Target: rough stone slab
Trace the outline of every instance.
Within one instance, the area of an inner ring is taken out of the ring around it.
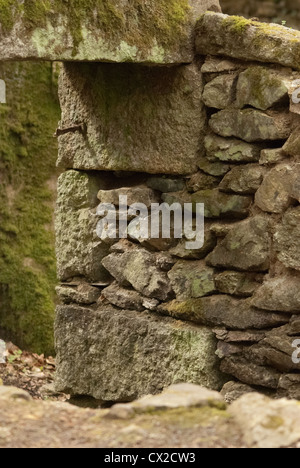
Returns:
[[[272,165],[283,161],[286,157],[285,152],[284,154],[283,148],[277,148],[275,149],[266,149],[261,151],[260,159],[259,160],[259,164],[264,165]]]
[[[201,143],[206,129],[206,114],[202,100],[203,80],[199,62],[187,66],[163,68],[152,68],[131,64],[65,64],[60,83],[60,98],[62,110],[62,128],[67,128],[79,121],[85,123],[87,130],[86,135],[79,132],[59,136],[59,166],[84,170],[104,170],[144,172],[151,174],[191,174],[197,171]]]
[[[147,208],[151,207],[151,204],[159,202],[159,197],[155,194],[153,190],[147,187],[139,187],[126,187],[117,189],[107,190],[100,190],[98,194],[98,198],[102,204],[112,204],[119,207],[119,201],[120,197],[127,197],[127,202],[128,206],[129,206],[135,203],[141,203],[145,204]]]
[[[279,224],[276,230],[274,237],[274,247],[277,253],[278,258],[286,267],[295,269],[299,271],[300,269],[300,258],[299,254],[300,250],[300,207],[296,207],[288,210],[284,215],[282,220],[282,224]]]
[[[270,170],[265,176],[264,179],[255,196],[255,203],[262,211],[273,213],[281,213],[287,209],[291,205],[292,199],[291,194],[293,185],[295,178],[295,166],[290,164],[281,164]]]
[[[196,30],[196,49],[199,54],[204,55],[208,54],[225,56],[250,61],[264,62],[278,64],[300,70],[300,64],[299,60],[300,52],[300,32],[277,24],[269,24],[248,20],[244,18],[208,12],[202,16],[198,22]]]
[[[236,195],[224,193],[217,189],[210,190],[202,190],[192,195],[192,201],[194,205],[194,209],[196,210],[196,203],[204,203],[204,214],[206,218],[232,217],[237,218],[244,218],[248,215],[250,206],[252,202],[252,198],[247,196]]]
[[[240,74],[237,85],[236,106],[240,108],[247,106],[251,106],[257,109],[266,110],[280,102],[283,102],[288,96],[288,88],[284,81],[283,76],[281,77],[279,73],[264,67],[251,67]]]
[[[282,276],[275,278],[270,278],[255,292],[252,303],[255,307],[266,310],[300,314],[300,279],[299,275],[290,275],[288,276]]]
[[[66,285],[61,285],[56,288],[56,292],[60,299],[66,304],[71,303],[75,303],[85,305],[90,305],[96,303],[101,293],[99,289],[90,285],[86,283],[81,283],[78,287],[73,287]]]
[[[281,374],[277,371],[271,367],[261,366],[250,361],[246,359],[242,356],[231,356],[223,359],[221,363],[221,369],[223,373],[229,374],[233,376],[242,382],[248,385],[253,385],[265,387],[271,389],[277,389],[279,381]]]
[[[270,224],[268,218],[259,215],[241,222],[236,226],[231,229],[225,238],[208,257],[208,263],[212,266],[220,268],[231,268],[242,271],[264,271],[268,270],[270,263]]]
[[[99,219],[95,216],[95,212],[94,208],[97,204],[97,193],[102,183],[102,178],[98,179],[85,173],[80,173],[76,171],[68,171],[60,176],[58,183],[58,194],[55,226],[56,228],[56,244],[57,254],[58,276],[61,281],[65,281],[74,277],[84,277],[90,282],[106,281],[109,276],[107,272],[101,264],[102,259],[108,254],[109,246],[101,241],[97,236],[96,231],[96,226]]]
[[[110,303],[115,306],[126,310],[127,309],[139,311],[144,310],[143,303],[143,297],[137,292],[133,290],[127,289],[120,287],[116,282],[111,285],[102,291],[102,296]]]
[[[230,381],[225,384],[221,391],[221,394],[226,402],[226,403],[230,404],[237,400],[242,396],[246,394],[253,393],[257,391],[248,385],[233,381]]]
[[[196,18],[210,8],[220,12],[218,0],[152,0],[144,2],[138,0],[120,1],[105,0],[92,2],[79,1],[75,3],[53,0],[45,2],[30,2],[4,0],[1,5],[0,16],[0,60],[33,60],[83,61],[122,62],[134,62],[154,64],[170,64],[191,62],[193,58],[193,34]]]
[[[215,282],[217,290],[224,294],[228,294],[237,296],[246,297],[252,296],[252,295],[258,288],[263,279],[263,276],[255,273],[246,273],[234,271],[225,271],[216,275],[215,276]]]
[[[214,132],[223,137],[236,137],[250,143],[253,142],[261,142],[267,140],[272,141],[285,139],[289,137],[292,131],[292,119],[291,114],[284,112],[280,113],[273,111],[268,111],[267,113],[254,109],[249,109],[240,110],[236,109],[226,109],[214,114],[210,120],[209,125]]]
[[[226,409],[226,405],[221,394],[215,391],[196,385],[188,383],[182,383],[180,384],[172,385],[159,395],[150,396],[146,396],[134,402],[126,404],[119,404],[112,407],[107,416],[110,418],[124,418],[124,413],[132,417],[132,415],[146,413],[152,411],[163,411],[181,408],[197,408],[208,407],[222,409]]]
[[[212,294],[216,292],[216,288],[214,280],[214,270],[206,266],[205,262],[201,261],[180,261],[175,264],[175,266],[169,271],[168,276],[171,282],[171,285],[176,295],[177,299],[184,300],[191,298],[200,298]]]
[[[162,313],[178,319],[190,321],[204,325],[216,327],[225,327],[234,330],[265,329],[282,325],[287,323],[290,318],[286,315],[258,310],[251,306],[251,300],[239,300],[226,295],[216,295],[197,299],[192,299],[184,301],[174,301],[162,304],[159,309]]]
[[[286,155],[291,156],[296,156],[298,159],[300,156],[300,126],[293,131],[293,132],[283,147],[283,150]]]
[[[172,293],[170,282],[165,272],[161,270],[160,266],[156,263],[157,259],[156,255],[151,253],[146,250],[138,248],[134,249],[134,248],[123,253],[112,253],[102,260],[102,264],[117,281],[123,287],[131,286],[137,291],[145,296],[162,300],[168,299]]]
[[[282,397],[286,396],[291,399],[295,399],[299,401],[300,399],[300,375],[298,374],[286,374],[281,377],[279,381],[278,392],[278,396]]]
[[[230,75],[221,75],[215,78],[206,85],[204,89],[203,96],[203,100],[206,106],[211,108],[220,109],[224,109],[232,104],[235,100],[235,96],[237,77],[236,75]]]
[[[206,174],[201,171],[199,171],[191,177],[188,181],[187,183],[187,187],[190,192],[197,192],[201,190],[204,190],[216,188],[219,184],[220,180],[218,177],[216,177]]]
[[[232,138],[230,139],[228,138],[226,139],[213,134],[205,137],[204,144],[205,146],[207,159],[211,162],[231,162],[236,163],[245,162],[249,162],[249,163],[258,161],[260,157],[260,153],[262,148],[261,145],[249,144],[240,140]]]
[[[230,172],[226,174],[219,186],[220,190],[225,192],[232,193],[244,194],[245,195],[250,194],[254,194],[259,188],[263,181],[266,170],[265,168],[257,164],[248,164],[242,166],[234,167]]]
[[[218,358],[214,355],[216,348],[216,341],[212,331],[207,328],[195,326],[167,318],[163,318],[151,313],[127,311],[118,311],[110,307],[95,311],[78,307],[58,307],[56,323],[57,361],[56,390],[78,395],[89,395],[104,401],[130,401],[145,395],[158,393],[171,384],[187,382],[219,390],[225,382],[218,369]]]
[[[290,447],[300,441],[300,411],[299,402],[295,401],[289,401],[285,399],[279,400],[272,400],[258,393],[252,393],[243,396],[231,405],[229,409],[230,413],[238,424],[246,442],[250,447],[257,448],[279,448]]]

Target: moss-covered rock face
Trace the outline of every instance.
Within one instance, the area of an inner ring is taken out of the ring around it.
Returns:
[[[56,175],[54,170],[57,152],[56,141],[52,138],[60,113],[57,97],[55,72],[50,64],[9,63],[0,65],[0,77],[6,81],[7,89],[7,105],[0,105],[1,124],[0,129],[0,250],[0,329],[20,345],[38,352],[51,353],[53,348],[54,291],[56,278],[53,225],[54,197]]]
[[[209,54],[214,55],[220,55],[252,61],[264,62],[283,65],[299,70],[300,68],[300,32],[292,29],[275,24],[269,24],[248,20],[242,17],[234,16],[229,16],[217,13],[209,12],[200,17],[196,30],[196,49],[199,54],[205,55]]]
[[[197,17],[209,9],[219,10],[219,0],[131,0],[127,1],[117,0],[40,0],[0,0],[0,13],[1,35],[0,58],[38,58],[54,60],[89,60],[121,62],[126,61],[158,63],[179,63],[192,61],[193,55],[192,32]]]

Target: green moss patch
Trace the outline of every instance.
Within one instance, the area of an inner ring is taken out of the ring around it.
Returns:
[[[14,0],[0,0],[0,22],[5,33],[9,33],[12,29],[15,22],[22,16],[25,27],[29,30],[44,27],[49,20],[53,26],[57,24],[60,14],[66,18],[68,28],[72,36],[75,55],[83,37],[82,26],[87,25],[100,31],[106,41],[112,44],[120,44],[120,40],[131,46],[136,46],[142,49],[152,48],[154,38],[156,38],[159,46],[167,46],[174,43],[178,43],[186,34],[186,26],[190,18],[190,8],[188,0],[131,0],[125,5],[115,0],[70,0],[66,1],[58,0],[25,0],[16,4]]]
[[[56,83],[51,64],[9,63],[0,65],[0,77],[7,82],[7,105],[0,105],[0,172],[1,176],[0,201],[0,327],[21,346],[39,353],[53,353],[53,326],[55,302],[54,288],[56,281],[56,266],[54,248],[54,233],[53,228],[55,165],[57,154],[56,141],[52,137],[60,115],[57,97]]]

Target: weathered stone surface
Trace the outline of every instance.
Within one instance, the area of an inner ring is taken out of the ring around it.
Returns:
[[[274,237],[274,247],[277,253],[278,258],[286,267],[295,269],[300,271],[300,258],[299,254],[300,250],[300,207],[298,207],[289,209],[283,217],[282,224],[279,224],[276,230]]]
[[[200,171],[195,174],[188,180],[187,185],[188,190],[192,192],[196,192],[201,190],[205,190],[215,188],[218,186],[220,179],[216,177],[204,173],[204,172]]]
[[[259,188],[263,180],[267,170],[263,167],[256,164],[246,164],[248,165],[239,166],[232,169],[224,178],[221,183],[219,187],[221,191],[228,192],[243,194],[252,194],[256,192]]]
[[[113,284],[106,288],[102,292],[102,296],[109,302],[113,305],[120,308],[125,309],[130,309],[139,311],[144,310],[143,303],[143,298],[138,292],[120,287],[117,282]]]
[[[217,295],[196,299],[192,299],[184,301],[174,301],[160,305],[159,310],[163,313],[182,320],[192,321],[199,324],[217,327],[226,327],[233,330],[264,329],[279,326],[286,323],[289,319],[287,315],[267,312],[253,308],[250,300],[238,300],[226,295]]]
[[[221,394],[217,392],[194,384],[186,383],[182,383],[180,384],[172,385],[160,394],[155,396],[149,395],[131,403],[123,404],[119,404],[112,407],[107,416],[111,418],[118,417],[118,414],[127,412],[128,415],[147,413],[151,411],[164,411],[179,408],[194,408],[209,407],[221,409],[225,409],[226,405]]]
[[[177,299],[184,300],[191,298],[198,298],[206,296],[216,292],[216,289],[214,279],[214,270],[206,266],[205,262],[201,261],[178,261],[168,274],[169,280],[170,278],[172,288],[176,295]]]
[[[85,123],[87,130],[86,135],[79,132],[59,136],[59,166],[78,169],[146,172],[150,174],[189,174],[196,172],[198,159],[206,124],[206,115],[202,101],[203,81],[199,63],[175,68],[151,68],[134,65],[90,64],[65,64],[60,83],[60,98],[62,110],[62,128],[73,126],[78,120]],[[98,91],[101,82],[101,92]]]
[[[300,400],[300,374],[286,374],[281,377],[279,381],[278,392],[278,396],[281,397],[287,397],[291,399],[293,399]]]
[[[237,296],[246,297],[252,296],[253,293],[257,290],[263,279],[261,275],[250,273],[245,273],[233,271],[225,271],[216,275],[215,276],[215,282],[217,290],[224,294],[228,294]]]
[[[268,140],[279,140],[288,138],[292,131],[291,125],[292,123],[290,114],[286,113],[280,113],[273,111],[269,111],[265,113],[261,111],[249,108],[241,110],[235,109],[226,109],[214,114],[210,120],[209,125],[214,132],[223,137],[236,137],[250,143]]]
[[[278,163],[284,160],[286,156],[282,148],[279,148],[275,149],[268,149],[262,150],[261,155],[259,160],[259,164],[264,165],[270,165]]]
[[[226,56],[241,59],[278,64],[300,70],[299,60],[300,36],[299,31],[284,27],[277,24],[269,24],[248,20],[244,18],[209,12],[202,16],[197,25],[196,38],[196,49],[199,54],[204,55],[208,54]]]
[[[270,262],[270,246],[269,219],[259,215],[241,222],[229,232],[225,238],[215,249],[209,256],[209,265],[221,268],[231,268],[243,271],[264,271],[268,270]]]
[[[152,188],[151,189],[159,191],[163,193],[176,192],[184,190],[186,188],[186,184],[184,179],[178,179],[163,177],[151,177],[147,182],[148,187]]]
[[[218,369],[218,361],[214,354],[216,347],[215,337],[208,328],[194,326],[170,319],[159,317],[152,313],[148,313],[116,310],[110,307],[97,311],[75,307],[59,307],[56,322],[57,360],[58,368],[56,378],[56,391],[66,391],[76,395],[89,395],[104,401],[129,401],[145,395],[159,393],[166,387],[174,383],[188,382],[214,389],[220,389],[224,380]]]
[[[248,215],[250,206],[252,201],[251,197],[242,196],[238,195],[230,195],[222,192],[217,189],[207,190],[197,192],[192,195],[192,200],[193,204],[200,203],[204,203],[204,209],[205,217],[209,218],[230,217],[242,218]]]
[[[0,364],[5,364],[6,362],[6,356],[7,355],[6,348],[6,343],[2,340],[0,340]]]
[[[257,343],[264,339],[266,335],[265,331],[250,330],[240,331],[229,331],[223,328],[224,329],[215,329],[213,330],[218,340],[224,341],[227,343]]]
[[[236,105],[241,108],[242,108],[248,105],[261,110],[266,110],[288,97],[288,89],[282,77],[277,73],[264,67],[251,67],[240,74],[237,85],[237,96]]]
[[[277,213],[281,213],[289,207],[292,201],[291,192],[295,175],[295,170],[294,166],[287,164],[281,164],[270,170],[265,176],[264,179],[255,196],[255,204],[261,209],[266,212]]]
[[[108,1],[94,2],[79,2],[72,4],[51,0],[38,5],[20,1],[14,3],[4,2],[2,7],[0,21],[1,39],[0,56],[1,60],[22,60],[26,59],[71,61],[136,62],[158,64],[186,63],[193,60],[193,31],[196,19],[210,7],[220,12],[219,2],[215,0],[189,1],[185,0],[171,1],[151,0],[147,4],[131,0],[125,3],[118,1],[112,3]]]
[[[166,300],[170,295],[172,291],[166,273],[160,270],[156,263],[156,256],[146,251],[146,250],[137,248],[121,253],[112,253],[103,259],[102,264],[117,281],[122,286],[131,286],[145,296],[162,300]]]
[[[228,138],[226,139],[216,135],[209,135],[205,137],[204,143],[206,151],[207,159],[212,162],[218,161],[225,162],[255,162],[259,160],[261,149],[261,145],[254,144],[250,144],[240,140],[232,138]]]
[[[206,257],[206,255],[212,251],[216,245],[217,240],[213,232],[211,232],[210,228],[206,223],[205,228],[204,237],[204,246],[199,249],[193,249],[191,250],[186,248],[187,239],[181,240],[178,245],[170,250],[170,252],[174,257],[178,257],[184,259],[201,259]]]
[[[242,356],[229,356],[231,357],[226,357],[222,360],[220,368],[225,374],[229,374],[233,376],[242,382],[249,385],[253,385],[260,386],[272,389],[277,389],[279,380],[281,374],[277,371],[271,367],[261,366],[250,361],[246,359]]]
[[[300,276],[288,275],[275,278],[270,278],[256,291],[252,302],[255,307],[262,309],[274,311],[280,311],[290,313],[300,313]]]
[[[300,129],[298,126],[293,132],[283,147],[283,150],[287,155],[299,157],[300,155]]]
[[[221,395],[222,395],[226,403],[230,404],[237,400],[242,396],[246,394],[253,393],[257,390],[254,389],[248,385],[233,381],[230,381],[225,384],[221,391]]]
[[[97,302],[100,296],[101,292],[97,287],[93,287],[86,283],[81,283],[78,287],[74,287],[66,285],[61,285],[56,288],[56,293],[65,304],[71,303],[75,303],[85,305],[90,305]]]
[[[203,157],[198,161],[198,165],[201,170],[202,171],[207,174],[216,177],[221,177],[225,175],[231,168],[230,164],[225,164],[221,162],[210,162],[207,158]]]
[[[101,185],[97,186],[94,182],[94,178],[90,179],[90,176],[85,173],[81,173],[74,171],[70,171],[61,175],[58,181],[58,193],[56,217],[56,241],[58,269],[58,276],[61,281],[65,281],[76,276],[83,277],[92,282],[107,280],[108,275],[101,263],[102,259],[108,254],[109,246],[105,244],[97,237],[96,232],[97,219],[93,207],[97,205],[96,198],[97,191]],[[88,202],[92,202],[89,209]],[[98,189],[93,192],[96,187]]]
[[[257,448],[282,448],[292,446],[300,441],[300,412],[299,403],[295,401],[289,401],[285,399],[279,400],[272,400],[258,393],[244,395],[230,406],[229,411],[239,426],[243,434],[245,441],[250,447]]]
[[[152,189],[145,187],[129,187],[125,188],[122,188],[110,190],[100,190],[98,194],[98,198],[102,204],[112,204],[119,207],[119,197],[127,197],[127,205],[129,206],[135,203],[141,203],[146,204],[147,208],[151,207],[151,203],[157,203],[159,200],[159,198]]]
[[[235,100],[235,96],[237,77],[238,76],[230,74],[228,75],[221,75],[217,77],[211,81],[205,86],[203,94],[203,100],[206,106],[209,107],[219,109],[224,109],[232,104]]]
[[[162,198],[163,202],[168,204],[171,205],[174,203],[179,203],[182,207],[187,203],[191,203],[191,194],[186,190],[185,190],[178,192],[166,193],[162,194]]]

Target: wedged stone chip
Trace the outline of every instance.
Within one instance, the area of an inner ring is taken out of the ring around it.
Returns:
[[[204,211],[205,217],[210,218],[228,217],[243,218],[248,215],[250,206],[253,198],[245,196],[222,193],[219,189],[213,189],[211,190],[205,190],[197,192],[192,195],[192,201],[194,205],[194,209],[196,210],[196,203],[204,203]]]
[[[274,238],[274,247],[278,258],[286,267],[300,270],[300,258],[299,254],[300,250],[300,207],[296,207],[288,210],[283,216],[282,223],[277,226]]]
[[[290,114],[286,112],[279,113],[274,111],[269,111],[265,113],[261,111],[249,108],[241,110],[235,109],[225,109],[213,115],[209,122],[210,127],[214,132],[223,137],[235,137],[244,140],[249,143],[253,142],[280,140],[288,138],[292,131],[292,118]]]
[[[235,92],[236,88],[237,76],[231,74],[227,75],[221,75],[215,78],[206,85],[204,89],[203,96],[203,100],[206,106],[212,108],[220,109],[224,109],[229,106],[234,102],[235,98]]]
[[[175,264],[175,266],[169,271],[168,276],[171,282],[171,285],[176,295],[177,299],[184,300],[191,298],[197,298],[206,296],[216,292],[216,289],[214,279],[214,270],[206,266],[205,262],[201,261],[180,261]]]
[[[277,148],[275,149],[266,149],[261,151],[261,155],[259,160],[259,164],[264,165],[270,165],[275,164],[282,161],[286,158],[286,155],[282,148]]]
[[[252,300],[252,304],[256,307],[261,309],[273,311],[278,311],[297,314],[300,313],[300,275],[288,275],[286,276],[282,276],[275,278],[270,278],[256,291]]]
[[[159,201],[159,197],[155,193],[153,190],[147,187],[126,187],[117,189],[109,190],[100,190],[98,193],[98,198],[102,204],[112,204],[119,207],[119,201],[120,197],[127,197],[127,206],[137,203],[141,203],[145,204],[147,208],[151,207],[151,203],[156,203]]]
[[[193,61],[194,55],[193,33],[196,19],[209,8],[220,12],[219,2],[215,0],[203,0],[177,1],[153,0],[137,3],[132,0],[125,1],[81,3],[57,2],[51,0],[38,4],[19,1],[3,4],[4,12],[1,16],[0,28],[1,34],[0,60],[46,60],[67,61],[134,62],[153,64],[179,64]]]
[[[229,331],[225,329],[213,329],[214,333],[215,333],[218,340],[224,341],[227,343],[255,343],[259,342],[264,339],[266,335],[265,331],[250,330],[240,331]]]
[[[234,71],[242,69],[246,67],[245,63],[243,62],[217,57],[211,56],[207,56],[201,70],[203,74],[204,73],[217,73],[230,71]]]
[[[256,393],[251,393],[243,396],[230,406],[229,411],[240,428],[244,439],[247,445],[254,448],[283,448],[291,447],[299,442],[300,438],[300,413],[299,402],[295,401],[289,401],[285,399],[277,400],[273,400],[263,395]]]
[[[225,164],[221,162],[211,162],[205,157],[201,157],[198,162],[198,166],[201,170],[202,171],[207,174],[216,177],[221,177],[225,175],[231,168],[230,164]]]
[[[266,212],[277,213],[281,213],[291,205],[292,201],[291,193],[295,177],[295,168],[293,165],[285,164],[281,164],[270,170],[265,176],[264,179],[255,196],[255,203],[260,209]]]
[[[300,38],[300,32],[277,24],[270,24],[262,23],[235,16],[230,16],[218,13],[208,12],[199,19],[196,29],[196,50],[198,54],[203,55],[209,54],[234,58],[266,63],[278,64],[300,70],[299,58]]]
[[[273,389],[277,389],[281,373],[270,367],[261,366],[250,361],[246,359],[242,356],[234,356],[226,357],[222,360],[220,368],[225,374],[229,374],[233,376],[242,382],[249,385],[254,385],[268,388]]]
[[[293,131],[293,132],[283,147],[283,150],[287,155],[292,156],[300,157],[300,126]]]
[[[122,253],[113,253],[109,255],[102,260],[102,264],[117,281],[122,286],[126,287],[131,286],[145,296],[162,300],[166,300],[172,293],[172,289],[166,273],[160,270],[156,263],[156,255],[151,253],[143,249],[136,248]]]
[[[90,305],[97,302],[102,292],[97,288],[90,285],[86,283],[82,283],[77,287],[71,287],[67,285],[61,285],[56,288],[56,293],[64,303],[75,303],[85,305]]]
[[[202,100],[203,80],[199,63],[173,68],[152,68],[128,64],[69,64],[64,64],[64,70],[61,76],[59,93],[62,111],[62,128],[73,126],[78,119],[86,124],[86,135],[79,132],[65,134],[59,137],[59,153],[58,164],[63,167],[85,170],[103,170],[141,172],[151,174],[171,174],[189,175],[196,172],[201,144],[206,128],[206,114]]]
[[[186,244],[188,242],[185,238],[180,241],[177,246],[171,249],[170,252],[172,256],[184,259],[201,259],[206,257],[206,255],[212,251],[216,245],[217,240],[215,234],[210,230],[210,226],[206,224],[204,230],[205,230],[204,235],[204,245],[199,249],[187,249]]]
[[[191,177],[189,181],[187,183],[187,187],[190,192],[196,192],[202,190],[210,189],[215,188],[218,186],[220,179],[217,177],[211,176],[201,171],[199,171]]]
[[[208,258],[208,262],[211,266],[221,268],[231,268],[242,271],[264,271],[268,270],[270,263],[270,225],[269,221],[266,217],[258,215],[241,222],[230,230],[224,240],[220,242]]]
[[[251,296],[259,287],[263,280],[263,276],[255,273],[245,273],[234,271],[225,271],[216,275],[215,276],[215,282],[217,290],[224,294],[228,294],[236,296],[247,297]]]
[[[219,187],[221,191],[232,193],[244,194],[246,195],[255,193],[259,188],[263,180],[266,173],[266,169],[258,164],[246,164],[248,165],[239,166],[232,169],[224,178],[220,184]]]
[[[265,329],[282,325],[288,322],[289,317],[284,314],[272,313],[253,308],[250,300],[239,300],[226,295],[217,295],[196,299],[192,299],[184,301],[179,301],[175,300],[168,303],[160,304],[159,309],[162,313],[176,318],[214,327],[224,327],[235,330],[261,329]]]
[[[206,153],[207,159],[212,162],[220,161],[223,162],[255,162],[259,160],[260,156],[261,149],[261,145],[254,144],[250,144],[238,139],[230,138],[225,138],[215,135],[209,135],[205,137],[204,142]]]
[[[58,308],[56,323],[57,358],[56,391],[65,391],[74,395],[88,395],[100,400],[122,402],[131,401],[142,396],[161,392],[166,387],[174,383],[188,382],[214,389],[220,389],[224,383],[224,379],[218,368],[218,360],[214,353],[216,349],[216,341],[212,331],[204,327],[195,326],[171,319],[160,317],[152,313],[117,310],[111,307],[105,307],[98,311],[77,307],[66,306]]]
[[[238,79],[237,86],[236,105],[240,108],[247,106],[251,106],[258,109],[266,110],[285,99],[283,98],[288,98],[288,89],[283,78],[277,73],[264,67],[251,67],[240,74]]]
[[[120,308],[125,309],[135,310],[139,311],[144,310],[143,303],[143,297],[137,292],[133,290],[127,289],[120,287],[116,282],[111,285],[103,290],[102,295],[105,299],[113,305]]]
[[[184,179],[178,179],[163,177],[153,177],[149,179],[148,178],[147,184],[151,189],[159,191],[163,193],[176,192],[184,190],[186,187],[186,183]]]
[[[102,259],[108,254],[109,249],[109,245],[105,244],[97,237],[96,230],[97,223],[99,219],[96,217],[94,208],[97,204],[97,192],[101,186],[101,177],[100,184],[96,183],[99,179],[84,173],[73,171],[68,171],[60,176],[58,182],[58,194],[55,227],[56,225],[56,241],[58,269],[58,276],[61,281],[65,281],[74,277],[84,277],[89,281],[94,282],[107,280],[109,276],[101,264]]]

